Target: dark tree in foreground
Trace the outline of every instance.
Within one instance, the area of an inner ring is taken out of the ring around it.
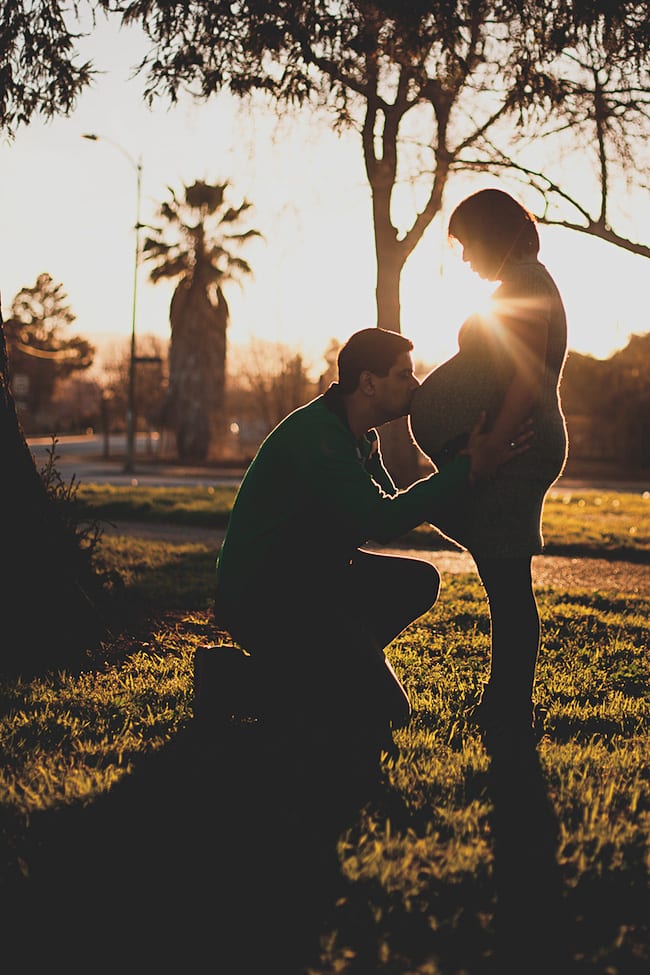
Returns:
[[[83,651],[97,644],[106,632],[101,606],[103,599],[102,581],[76,534],[49,492],[30,451],[17,416],[9,381],[7,354],[0,312],[0,452],[3,462],[0,493],[4,579],[0,588],[0,616],[2,635],[0,650],[0,672],[25,674],[41,668],[59,668],[83,657]]]

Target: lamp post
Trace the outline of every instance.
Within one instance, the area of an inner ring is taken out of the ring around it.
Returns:
[[[135,439],[135,380],[136,358],[136,327],[137,287],[140,256],[140,232],[141,226],[140,217],[142,170],[142,163],[141,158],[136,161],[120,144],[107,137],[92,133],[86,133],[81,136],[90,141],[104,141],[112,145],[122,153],[136,171],[137,179],[135,237],[135,249],[133,283],[131,332],[126,423],[126,455],[124,473],[134,473]]]

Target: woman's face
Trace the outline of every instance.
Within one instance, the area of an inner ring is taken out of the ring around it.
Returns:
[[[472,270],[485,280],[495,280],[496,265],[495,260],[494,248],[490,246],[484,241],[474,238],[469,237],[464,240],[459,241],[462,248],[462,260],[470,266]]]

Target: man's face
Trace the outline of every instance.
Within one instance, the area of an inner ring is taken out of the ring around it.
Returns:
[[[374,376],[376,387],[376,403],[377,411],[383,415],[383,419],[377,419],[378,424],[408,415],[413,394],[419,383],[413,372],[413,365],[410,353],[404,352],[398,358],[385,377]]]

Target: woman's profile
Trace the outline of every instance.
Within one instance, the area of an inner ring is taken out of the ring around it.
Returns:
[[[558,288],[538,256],[540,242],[534,217],[510,195],[498,189],[485,189],[466,197],[452,213],[448,229],[449,238],[462,246],[462,257],[481,278],[499,283],[486,313],[472,315],[460,328],[457,354],[431,372],[414,394],[409,422],[417,443],[439,468],[461,448],[481,411],[486,410],[486,446],[514,442],[523,423],[532,418],[533,430],[530,448],[497,470],[487,454],[475,460],[474,470],[481,476],[473,490],[458,500],[436,526],[471,552],[488,598],[491,624],[491,673],[470,719],[487,735],[499,733],[512,741],[531,740],[534,725],[533,686],[540,641],[540,621],[531,575],[532,556],[542,551],[542,510],[547,491],[561,473],[567,457],[567,433],[558,390],[567,348],[566,315]]]

